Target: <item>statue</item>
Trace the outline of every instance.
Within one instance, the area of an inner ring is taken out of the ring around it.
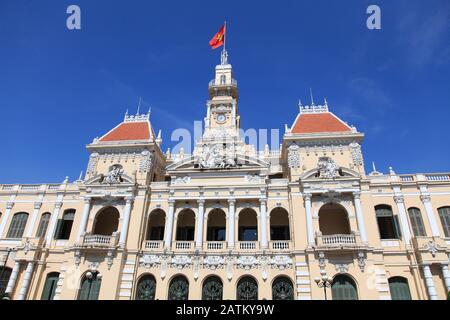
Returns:
[[[105,179],[105,183],[111,184],[115,184],[123,182],[122,175],[124,172],[124,170],[121,165],[112,165],[114,166],[110,167],[109,171]]]
[[[334,161],[334,160],[329,157],[320,157],[318,163],[319,173],[319,177],[321,178],[328,179],[332,179],[338,176],[340,168],[339,167]]]

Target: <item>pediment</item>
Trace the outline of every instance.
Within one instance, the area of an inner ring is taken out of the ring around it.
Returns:
[[[328,180],[333,180],[345,178],[360,178],[360,174],[359,173],[355,171],[345,167],[341,167],[337,169],[334,173],[327,176],[322,176],[320,175],[321,171],[321,168],[317,167],[313,169],[308,171],[307,171],[300,176],[300,180],[315,180],[319,179]]]
[[[108,176],[103,174],[99,174],[85,181],[85,185],[113,185],[130,184],[134,184],[134,180],[129,176],[125,174],[121,174],[119,178],[113,183],[108,183],[106,177]]]

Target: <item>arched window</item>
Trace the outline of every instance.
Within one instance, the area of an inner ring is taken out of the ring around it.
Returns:
[[[195,214],[193,211],[189,209],[185,209],[178,214],[177,221],[177,225],[176,240],[179,241],[193,241],[194,239],[195,225]]]
[[[339,204],[335,203],[327,203],[321,207],[318,214],[319,216],[319,228],[323,236],[324,235],[347,234],[351,234],[351,231],[347,212],[345,208]]]
[[[388,279],[391,296],[392,301],[393,300],[411,300],[411,296],[409,286],[406,278],[397,276]]]
[[[438,209],[438,211],[441,222],[444,232],[445,237],[450,237],[450,206],[446,206],[448,207],[442,207]]]
[[[55,239],[68,240],[70,237],[72,227],[75,213],[75,209],[67,209],[66,211],[65,209],[62,219],[58,220],[57,226],[55,234]]]
[[[214,209],[208,214],[207,225],[207,241],[225,241],[226,237],[226,215],[224,211],[220,209]]]
[[[375,208],[376,216],[380,235],[380,239],[400,239],[401,237],[400,229],[398,219],[398,217],[393,215],[391,206],[387,205],[377,205]]]
[[[99,293],[101,284],[101,277],[99,273],[97,272],[87,272],[82,281],[79,295],[78,300],[98,300]]]
[[[28,213],[22,212],[18,213],[16,213],[13,217],[7,234],[7,238],[16,239],[22,238],[24,232],[28,217]]]
[[[256,280],[252,277],[246,276],[239,280],[238,284],[237,285],[237,295],[236,293],[237,300],[257,300],[258,298],[258,286]]]
[[[275,300],[294,300],[294,288],[292,282],[289,278],[282,276],[280,276],[275,279],[272,285],[272,299]]]
[[[0,297],[4,295],[6,290],[9,279],[11,275],[12,271],[10,268],[6,267],[0,267]]]
[[[188,300],[189,288],[189,284],[187,279],[183,276],[175,276],[170,283],[169,288],[168,300]]]
[[[155,300],[156,286],[156,281],[153,275],[148,274],[140,278],[140,279],[137,286],[136,295],[136,300]]]
[[[426,236],[425,230],[420,210],[417,208],[408,208],[408,213],[413,233],[416,237],[419,236]]]
[[[166,215],[164,211],[160,209],[156,209],[151,212],[148,219],[148,225],[147,229],[146,240],[148,240],[159,241],[164,240],[164,236],[165,222]]]
[[[220,78],[220,84],[225,84],[226,82],[226,76],[225,75],[221,75]]]
[[[283,208],[275,208],[270,215],[270,234],[271,240],[290,240],[289,219],[289,215],[287,211]]]
[[[53,300],[54,298],[55,293],[60,274],[57,272],[52,272],[47,275],[42,295],[41,300]]]
[[[39,224],[38,229],[36,235],[36,237],[40,237],[45,236],[50,219],[51,215],[49,212],[42,214]]]
[[[238,241],[258,241],[257,215],[253,209],[243,209],[239,214],[239,228]]]
[[[222,300],[223,294],[223,286],[222,282],[220,278],[216,276],[210,276],[204,281],[202,291],[202,300]]]
[[[120,216],[119,212],[116,208],[112,207],[106,207],[99,212],[96,217],[95,220],[93,231],[92,233],[96,235],[101,235],[110,236],[118,230]]]
[[[349,276],[345,275],[338,275],[334,277],[332,285],[332,296],[333,300],[358,300],[356,285],[354,281]]]

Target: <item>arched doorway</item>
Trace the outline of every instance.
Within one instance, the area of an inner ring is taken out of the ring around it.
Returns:
[[[226,241],[226,215],[224,211],[220,209],[214,209],[208,214],[207,231],[207,241]]]
[[[100,235],[110,236],[117,231],[119,223],[120,215],[119,211],[113,207],[106,207],[99,212],[96,217],[93,230],[93,234]]]
[[[156,286],[156,281],[154,276],[150,274],[149,274],[142,276],[139,280],[136,291],[136,295],[135,299],[138,300],[155,300]]]
[[[289,216],[288,212],[283,208],[276,208],[271,211],[270,216],[270,236],[272,241],[283,240],[290,240]]]
[[[407,279],[403,277],[397,276],[388,279],[391,296],[392,301],[393,300],[412,300],[411,295]]]
[[[80,289],[78,300],[98,300],[99,293],[101,284],[101,277],[99,273],[97,272],[89,272],[91,271],[87,272],[83,278]]]
[[[147,228],[146,239],[146,240],[161,241],[164,239],[164,235],[165,223],[166,215],[164,211],[160,209],[157,209],[152,211],[149,215]]]
[[[41,298],[41,300],[53,300],[55,295],[58,279],[59,281],[59,275],[61,275],[57,272],[52,272],[47,275],[43,291]]]
[[[204,281],[202,291],[202,300],[222,300],[223,294],[223,284],[220,278],[216,276],[210,276]]]
[[[272,288],[272,299],[275,300],[294,300],[294,288],[291,280],[288,278],[284,276],[279,276],[273,281]]]
[[[334,277],[332,285],[332,300],[358,300],[356,285],[353,279],[346,275],[342,274]]]
[[[253,277],[247,276],[245,276],[239,280],[236,290],[237,290],[236,296],[237,300],[257,300],[258,298],[258,285],[256,281]]]
[[[239,228],[238,241],[258,241],[257,213],[252,209],[248,208],[242,210],[239,214]]]
[[[189,290],[189,283],[186,277],[180,275],[173,278],[170,283],[169,287],[168,300],[188,300]]]
[[[342,205],[335,203],[327,203],[320,208],[319,213],[319,228],[323,236],[324,235],[347,234],[351,234],[351,231],[348,216],[346,209]]]
[[[184,209],[179,213],[177,218],[177,222],[176,241],[192,241],[194,240],[195,232],[195,213],[190,209]]]

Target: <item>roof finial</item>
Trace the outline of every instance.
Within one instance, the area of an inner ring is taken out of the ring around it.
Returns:
[[[137,111],[136,115],[139,115],[140,111],[141,102],[142,98],[140,97],[139,97],[139,101],[137,109]]]
[[[373,172],[377,172],[374,161],[372,161]]]
[[[312,90],[310,87],[311,104],[313,107],[314,105],[314,103]]]

